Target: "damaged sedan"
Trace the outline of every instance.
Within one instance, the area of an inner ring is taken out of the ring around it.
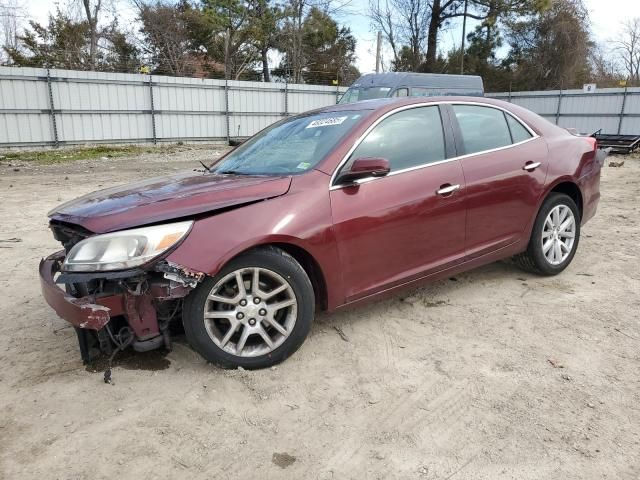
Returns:
[[[310,330],[316,309],[332,311],[509,257],[524,269],[543,275],[557,275],[569,265],[577,251],[581,226],[595,214],[599,197],[600,170],[606,154],[598,149],[594,138],[575,136],[521,107],[495,100],[462,97],[382,99],[329,107],[282,120],[259,133],[203,170],[150,179],[93,193],[61,205],[50,212],[50,229],[64,248],[39,264],[43,296],[56,313],[75,327],[84,362],[130,348],[140,351],[171,347],[171,324],[182,324],[189,344],[209,362],[225,367],[263,368],[284,360],[300,347]]]

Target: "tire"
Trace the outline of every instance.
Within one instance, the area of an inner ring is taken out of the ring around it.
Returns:
[[[543,203],[536,218],[528,246],[526,251],[514,257],[515,263],[523,270],[541,275],[550,276],[559,274],[570,264],[577,250],[580,236],[580,213],[574,201],[568,195],[554,192],[549,195]],[[565,230],[564,232],[559,230],[555,232],[556,237],[550,227],[553,223],[546,223],[551,213],[556,211],[561,212],[567,212],[567,217],[562,221],[561,225],[569,219],[569,210],[573,218],[573,231]],[[548,240],[555,241],[554,238],[558,238],[562,246],[569,243],[570,237],[562,237],[565,235],[574,234],[568,253],[564,247],[559,247],[562,255],[550,260],[549,256],[553,256],[554,245],[545,253],[542,245]],[[548,235],[547,239],[543,239],[543,234]]]
[[[281,362],[291,355],[301,346],[308,334],[314,317],[315,307],[315,297],[311,281],[303,268],[292,256],[275,247],[262,247],[240,255],[232,260],[214,277],[209,277],[185,298],[183,321],[186,336],[192,348],[209,362],[224,368],[237,368],[254,369],[265,368]],[[258,278],[256,290],[255,274]]]

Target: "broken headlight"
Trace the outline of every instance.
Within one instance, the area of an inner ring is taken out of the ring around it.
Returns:
[[[181,240],[189,231],[193,223],[192,221],[175,223],[127,230],[90,237],[77,243],[71,250],[64,261],[62,269],[69,272],[84,272],[107,271],[126,269],[145,264],[150,260],[162,254]]]

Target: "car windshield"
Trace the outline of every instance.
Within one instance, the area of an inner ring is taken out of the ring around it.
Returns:
[[[350,103],[365,100],[381,98],[386,98],[388,95],[391,89],[390,87],[350,87],[340,100],[340,104]]]
[[[279,122],[259,133],[230,153],[215,168],[215,173],[251,174],[262,175],[285,175],[302,173],[315,167],[338,143],[364,115],[364,111],[339,111],[318,113],[296,117]]]

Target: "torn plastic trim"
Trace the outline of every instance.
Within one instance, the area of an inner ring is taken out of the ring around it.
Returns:
[[[187,287],[194,288],[204,279],[206,275],[205,273],[189,269],[178,264],[164,260],[156,264],[154,268],[157,271],[163,273],[165,279],[175,282]]]

